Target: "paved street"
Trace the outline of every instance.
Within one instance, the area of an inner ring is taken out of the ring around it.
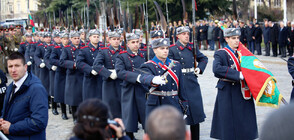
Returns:
[[[201,131],[200,136],[201,134],[201,140],[206,140],[211,139],[209,136],[210,132],[213,110],[217,91],[215,87],[216,86],[217,78],[215,78],[212,72],[213,51],[201,51],[208,56],[209,62],[205,71],[203,75],[199,77],[199,80],[201,87],[205,112],[207,117],[205,121],[200,126]],[[278,82],[277,84],[280,91],[287,101],[289,100],[291,91],[292,90],[291,79],[292,79],[287,70],[286,62],[279,58],[261,56],[257,56],[263,63],[275,76]],[[62,120],[60,115],[56,116],[52,115],[51,110],[49,110],[49,123],[47,129],[47,140],[64,139],[68,139],[71,134],[73,125],[70,113],[69,115],[70,119],[66,121]],[[267,107],[256,107],[256,111],[259,131],[264,121],[267,117],[269,113],[271,113],[274,109]],[[135,136],[139,139],[143,139],[142,138],[143,131],[141,131]]]

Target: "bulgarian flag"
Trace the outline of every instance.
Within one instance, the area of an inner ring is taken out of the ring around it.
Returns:
[[[34,22],[32,18],[31,14],[29,14],[29,24],[33,26],[32,30],[33,34],[35,31],[35,27]]]
[[[241,69],[242,73],[252,95],[256,102],[256,105],[261,106],[268,106],[276,108],[278,108],[283,97],[279,91],[276,84],[277,81],[271,72],[268,70],[266,68],[260,61],[260,60],[253,55],[242,43],[239,43],[238,52]]]

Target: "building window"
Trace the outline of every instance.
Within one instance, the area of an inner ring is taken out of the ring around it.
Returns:
[[[281,6],[281,0],[274,0],[274,6],[279,7],[277,6]]]
[[[9,5],[9,11],[12,13],[13,12],[12,7],[12,5]]]

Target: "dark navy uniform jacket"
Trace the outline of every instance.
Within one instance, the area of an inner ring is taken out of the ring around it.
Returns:
[[[49,86],[50,84],[49,90],[48,92],[50,96],[54,96],[54,83],[55,71],[52,70],[51,67],[52,69],[52,64],[50,62],[50,56],[55,46],[55,44],[50,44],[49,47],[48,45],[46,50],[48,50],[45,53],[44,59],[47,69],[48,67],[49,73],[49,79],[50,83]]]
[[[0,72],[0,104],[1,102],[0,106],[0,110],[2,110],[3,106],[3,103],[7,87],[6,88],[7,79],[6,75],[1,69]],[[2,112],[0,112],[0,117],[2,114]]]
[[[64,47],[60,57],[60,66],[67,69],[66,74],[65,96],[65,104],[67,104],[73,106],[78,106],[82,101],[82,91],[83,85],[82,87],[83,77],[83,72],[76,67],[75,65],[77,57],[80,51],[80,47],[82,46],[75,47],[75,46],[71,44]]]
[[[205,117],[206,117],[204,112],[202,98],[200,87],[197,77],[192,70],[191,72],[187,73],[183,73],[183,75],[184,87],[186,91],[191,115],[193,120],[186,122],[190,125],[197,124],[204,121]],[[183,69],[189,69],[194,68],[194,63],[193,48],[193,44],[189,43],[185,46],[179,42],[179,40],[173,45],[171,45],[169,53],[169,58],[178,61],[181,65]],[[201,70],[200,74],[202,74],[204,71],[208,62],[208,58],[199,51],[198,47],[196,47],[196,53],[197,67]]]
[[[288,62],[287,66],[288,64],[288,70],[290,74],[292,77],[293,80],[294,78],[294,58],[292,55],[290,58],[289,56]],[[290,97],[291,102],[293,102],[294,96],[294,89],[293,87],[291,94],[291,99]],[[292,80],[292,84],[294,88],[294,83]]]
[[[99,44],[96,48],[90,43],[89,42],[88,46],[81,47],[79,54],[77,57],[77,68],[83,72],[84,73],[83,82],[83,100],[85,100],[91,98],[97,98],[102,99],[102,80],[101,76],[97,75],[96,76],[90,73],[93,69],[93,64],[96,57],[99,51]]]
[[[54,87],[58,87],[59,88],[54,88],[54,101],[60,103],[64,103],[64,93],[65,89],[66,73],[66,69],[62,67],[59,60],[64,47],[62,44],[58,46],[55,46],[51,53],[50,58],[49,60],[51,65],[53,66],[53,65],[57,67],[56,71],[55,72],[54,83]]]
[[[49,91],[50,86],[49,77],[49,69],[47,68],[47,64],[44,59],[45,59],[45,53],[47,50],[48,44],[46,44],[40,43],[36,48],[36,49],[34,57],[35,63],[38,67],[39,69],[39,77],[48,93]],[[45,63],[46,66],[44,68],[40,68],[40,64],[42,63]]]
[[[108,70],[115,70],[115,65],[116,59],[119,54],[119,53],[124,50],[119,46],[117,50],[116,50],[110,45],[107,47],[100,48],[99,52],[94,62],[93,67],[95,71],[97,71],[100,76],[102,76],[103,81],[102,86],[102,100],[106,103],[107,103],[114,118],[120,118],[122,117],[121,112],[121,85],[122,80],[118,79],[114,80],[110,78],[111,73],[112,72]]]
[[[161,66],[166,64],[166,67],[168,67],[172,61],[175,63],[175,66],[170,69],[174,72],[174,73],[178,79],[178,85],[177,82],[169,75],[167,75],[167,81],[166,85],[161,85],[157,87],[154,91],[173,92],[177,90],[178,94],[174,96],[160,96],[149,94],[147,99],[146,106],[146,118],[150,114],[152,110],[161,105],[167,104],[176,107],[179,111],[184,113],[184,108],[180,105],[180,101],[184,107],[186,106],[187,98],[183,82],[182,74],[181,69],[181,65],[178,61],[171,60],[167,58],[165,63],[161,61],[155,56],[153,59],[146,62],[140,67],[142,68],[140,69],[152,75],[142,76],[140,78],[141,83],[150,87],[152,86],[152,80],[154,76],[163,75],[165,71]]]
[[[39,76],[39,69],[37,65],[36,65],[34,60],[34,56],[36,49],[36,48],[39,43],[40,42],[33,42],[30,47],[30,48],[25,51],[29,51],[29,53],[27,53],[29,56],[32,63],[32,65],[31,69],[35,69],[31,71],[34,73],[32,74],[35,74],[38,78]]]
[[[244,99],[241,91],[240,76],[240,72],[235,69],[233,59],[222,49],[219,50],[214,53],[213,70],[215,77],[222,79],[226,79],[232,81],[230,82],[219,80],[216,86],[218,90],[213,114],[211,134],[212,138],[228,140],[252,140],[258,138],[258,132],[257,128],[255,108],[254,104],[253,99],[247,100]],[[227,45],[226,47],[230,49]]]
[[[137,122],[139,121],[143,126],[144,128],[145,122],[145,105],[146,101],[145,96],[145,91],[140,83],[137,82],[137,78],[140,73],[141,73],[138,69],[145,61],[146,60],[144,52],[140,50],[139,50],[137,55],[136,55],[129,49],[126,51],[124,51],[119,54],[116,60],[115,67],[117,74],[118,78],[122,80],[123,80],[122,85],[122,119],[123,120],[126,127],[126,131],[129,132],[135,132],[138,130],[138,126]]]
[[[18,52],[22,53],[24,56],[27,48],[28,48],[29,44],[29,42],[25,41],[26,42],[21,42],[20,45]]]

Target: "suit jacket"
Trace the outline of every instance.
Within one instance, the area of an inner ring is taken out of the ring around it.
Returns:
[[[285,28],[280,29],[282,28],[279,29],[279,34],[278,41],[279,45],[286,45],[287,44],[288,32],[287,27],[283,27]]]

